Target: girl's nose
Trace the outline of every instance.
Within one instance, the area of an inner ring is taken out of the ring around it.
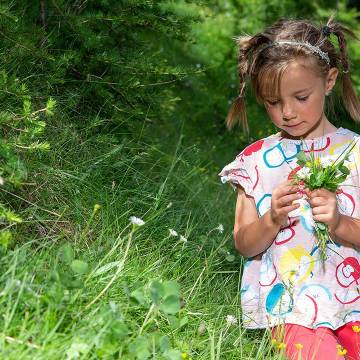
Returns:
[[[295,111],[287,104],[284,104],[282,109],[283,117],[285,120],[294,118],[295,117],[296,117]]]

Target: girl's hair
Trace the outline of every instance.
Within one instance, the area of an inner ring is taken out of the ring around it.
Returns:
[[[246,82],[249,77],[255,93],[256,100],[261,104],[268,93],[275,97],[279,94],[280,80],[288,64],[298,59],[304,60],[312,69],[325,78],[330,68],[335,67],[342,71],[342,97],[345,108],[355,121],[360,121],[360,104],[352,84],[349,72],[350,68],[346,46],[345,34],[357,39],[354,33],[337,22],[335,22],[332,15],[325,26],[317,26],[306,20],[290,20],[282,18],[262,32],[252,36],[240,36],[235,38],[239,48],[239,53],[237,69],[240,81],[240,93],[233,103],[226,118],[226,125],[229,130],[239,121],[243,128],[248,133],[248,126],[244,99]],[[317,47],[328,54],[330,62],[329,64],[308,47],[299,45],[276,45],[276,41],[282,40],[306,42]],[[339,53],[329,39],[330,34],[334,34],[337,38],[339,46]]]

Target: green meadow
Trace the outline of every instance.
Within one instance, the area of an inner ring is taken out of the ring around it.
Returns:
[[[351,1],[259,1],[242,0],[194,1],[110,0],[88,1],[43,0],[28,2],[9,0],[0,4],[0,321],[0,359],[144,359],[177,360],[283,359],[284,348],[274,345],[267,330],[247,330],[241,327],[240,292],[243,258],[234,250],[232,234],[236,193],[230,186],[221,183],[217,173],[248,144],[275,131],[262,108],[258,106],[249,88],[247,107],[251,132],[247,137],[239,126],[228,132],[224,122],[229,106],[239,90],[236,69],[237,52],[233,37],[240,34],[258,32],[281,16],[304,17],[323,23],[333,11],[337,11],[337,18],[360,35],[359,10]],[[359,126],[352,123],[335,96],[333,123],[359,131]],[[359,66],[360,44],[353,40],[349,45],[353,68]],[[354,71],[353,81],[360,92],[359,72]]]

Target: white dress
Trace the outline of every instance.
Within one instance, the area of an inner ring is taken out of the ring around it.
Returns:
[[[310,328],[325,327],[336,329],[348,322],[360,320],[360,252],[356,248],[328,243],[327,256],[324,272],[315,241],[311,208],[305,201],[300,208],[300,217],[289,218],[288,225],[280,230],[270,247],[261,254],[246,260],[243,271],[241,290],[241,302],[243,326],[247,328],[264,328],[285,323],[297,324]],[[238,184],[242,186],[247,194],[254,198],[259,218],[270,209],[272,191],[281,182],[287,179],[292,171],[296,171],[296,154],[302,149],[306,152],[312,151],[321,157],[332,157],[342,153],[347,145],[360,135],[340,127],[337,131],[318,138],[302,141],[282,138],[279,133],[255,142],[244,149],[233,162],[225,166],[219,174],[223,183]],[[360,194],[359,181],[360,159],[360,138],[359,145],[354,148],[351,157],[350,174],[337,192],[338,209],[341,213],[358,218],[360,214]]]

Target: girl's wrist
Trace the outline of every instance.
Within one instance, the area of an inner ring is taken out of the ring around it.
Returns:
[[[343,217],[342,214],[338,213],[337,221],[332,225],[329,225],[329,230],[330,234],[332,234],[336,236],[336,233],[339,228],[341,222]]]

